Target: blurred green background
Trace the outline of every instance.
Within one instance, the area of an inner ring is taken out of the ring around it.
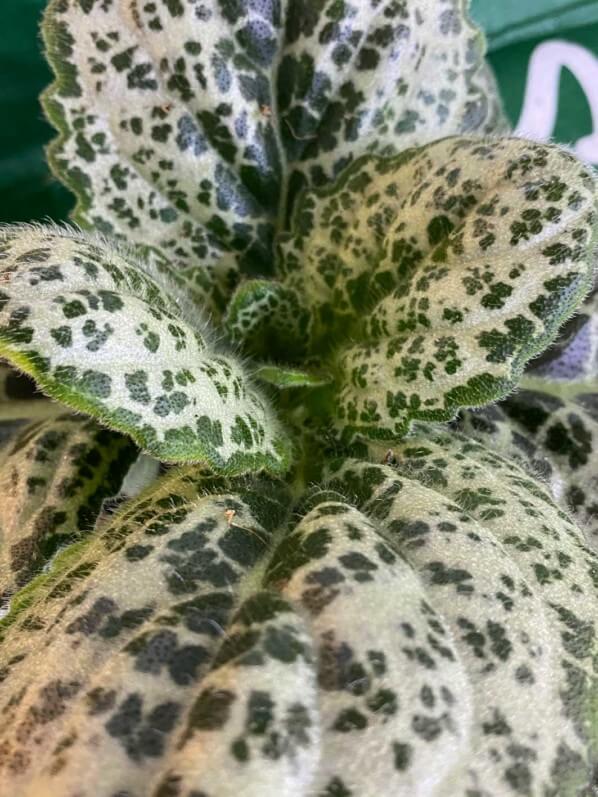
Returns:
[[[45,164],[43,147],[54,133],[45,121],[38,99],[40,93],[52,78],[42,54],[38,23],[47,0],[1,0],[4,22],[0,34],[0,221],[23,221],[48,218],[58,220],[66,218],[72,205],[71,196],[51,176]],[[495,70],[509,117],[514,125],[519,117],[524,95],[529,58],[539,43],[549,39],[558,38],[584,46],[598,57],[598,0],[472,0],[472,14],[487,33],[490,60]],[[560,74],[558,115],[553,137],[565,143],[573,142],[592,131],[592,120],[588,100],[577,80],[566,68]]]
[[[58,220],[66,218],[72,205],[71,195],[51,176],[45,163],[44,146],[55,134],[46,121],[39,103],[39,95],[51,80],[51,74],[43,56],[39,31],[40,17],[47,0],[0,0],[4,23],[0,29],[0,221],[23,221],[48,218]]]

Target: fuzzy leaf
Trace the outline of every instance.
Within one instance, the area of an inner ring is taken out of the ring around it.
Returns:
[[[532,377],[559,382],[574,382],[579,384],[579,391],[583,390],[583,383],[594,383],[598,381],[598,289],[594,288],[591,294],[581,306],[577,312],[560,331],[557,341],[539,357],[530,363],[528,374]]]
[[[537,792],[574,797],[587,785],[598,760],[596,723],[598,630],[596,554],[586,547],[583,534],[552,501],[547,491],[518,466],[455,432],[436,434],[428,428],[394,448],[395,468],[358,462],[344,463],[328,486],[351,496],[364,513],[373,518],[394,551],[399,551],[427,587],[427,600],[448,627],[459,658],[468,674],[468,696],[472,702],[471,723],[463,749],[462,770],[457,765],[443,784],[446,795],[466,794],[482,783],[486,794],[496,796],[521,794],[521,783],[533,784]],[[515,753],[521,744],[529,753],[523,762]],[[422,767],[418,775],[431,771]]]
[[[117,494],[125,475],[136,454],[136,448],[130,440],[100,427],[92,420],[64,415],[58,418],[27,425],[9,442],[0,467],[0,488],[2,495],[0,506],[0,597],[5,597],[24,585],[60,548],[74,541],[92,529],[104,498]]]
[[[104,530],[59,556],[51,569],[16,597],[3,625],[1,690],[12,692],[29,672],[29,681],[24,700],[1,725],[3,782],[14,793],[30,794],[37,789],[61,797],[75,790],[84,797],[130,791],[150,795],[161,781],[168,781],[177,757],[182,761],[214,723],[212,732],[230,715],[230,744],[238,732],[249,746],[265,741],[238,727],[238,713],[247,701],[253,711],[259,690],[252,701],[247,678],[276,679],[280,684],[269,730],[280,734],[281,752],[264,772],[278,787],[314,763],[316,747],[302,743],[301,722],[310,738],[317,718],[313,664],[303,621],[277,598],[260,593],[254,573],[263,564],[272,534],[286,514],[289,499],[283,487],[263,480],[232,486],[191,469],[170,476],[126,510]],[[64,708],[47,720],[34,756],[28,756],[30,738],[17,730],[39,701],[50,700],[58,690]],[[189,774],[199,781],[212,762],[201,753],[193,755]],[[58,742],[71,728],[77,731],[65,755]],[[245,666],[242,654],[264,659],[264,667]],[[43,657],[32,685],[30,663],[43,652]],[[220,761],[235,761],[228,745],[219,750]],[[34,626],[55,629],[49,636],[32,631]],[[291,706],[301,703],[303,709],[294,713]],[[10,761],[22,761],[24,766],[12,767]],[[239,694],[239,703],[226,710]]]
[[[288,488],[267,478],[223,480],[190,468],[169,476],[114,519],[110,526],[58,556],[51,569],[14,597],[10,614],[1,623],[0,705],[9,706],[0,729],[0,772],[7,787],[24,797],[111,794],[227,793],[229,789],[258,797],[311,797],[316,794],[399,795],[467,794],[483,783],[488,797],[517,797],[527,782],[539,793],[571,797],[589,782],[596,752],[592,712],[596,689],[596,555],[585,547],[582,533],[525,472],[471,440],[454,432],[416,436],[395,450],[395,466],[347,459],[333,464],[323,485],[304,495],[293,512]]]
[[[207,461],[215,468],[230,471],[265,468],[280,470],[286,468],[289,450],[270,409],[248,380],[237,361],[215,350],[196,312],[187,309],[174,284],[164,282],[164,275],[149,276],[128,256],[70,231],[18,227],[5,229],[1,235],[0,354],[34,377],[44,392],[74,408],[92,414],[108,426],[131,435],[140,446],[160,459],[175,461]]]
[[[567,400],[545,392],[520,390],[499,404],[476,411],[462,412],[457,424],[459,429],[507,457],[520,461],[529,471],[546,482],[555,501],[572,514],[586,535],[589,544],[598,552],[598,399],[596,394],[581,395],[575,400]]]
[[[277,225],[284,222],[297,191],[305,185],[323,185],[356,157],[370,150],[387,154],[445,135],[472,130],[490,131],[502,125],[495,88],[483,58],[483,38],[466,15],[464,0],[346,3],[293,1],[253,3],[225,2],[199,4],[194,0],[170,0],[158,3],[52,0],[44,26],[47,52],[58,79],[46,96],[45,108],[61,135],[50,152],[53,169],[79,197],[75,220],[160,252],[199,283],[221,309],[224,298],[241,273],[252,275],[272,273],[272,238]]]
[[[258,358],[270,357],[286,362],[298,362],[305,352],[309,317],[308,311],[295,291],[289,290],[279,282],[264,280],[250,280],[241,284],[230,301],[224,321],[224,326],[230,340],[235,344],[241,344],[244,352]]]
[[[308,333],[314,353],[328,348],[340,389],[337,413],[338,424],[345,434],[358,434],[390,440],[404,434],[412,420],[449,420],[460,406],[480,406],[507,394],[515,385],[527,361],[550,343],[561,325],[589,289],[595,262],[596,184],[592,174],[563,150],[516,139],[495,141],[466,138],[451,138],[387,159],[366,156],[352,165],[335,185],[305,195],[295,211],[293,231],[281,241],[281,260],[286,273],[282,290],[296,294],[298,303],[311,311]]]
[[[458,764],[463,752],[454,739],[469,736],[472,708],[466,672],[441,614],[431,605],[427,586],[410,564],[390,546],[379,523],[340,496],[334,497],[325,492],[314,495],[304,517],[276,548],[265,573],[265,584],[279,589],[285,599],[309,614],[311,631],[318,644],[321,727],[320,764],[311,785],[299,794],[424,794],[422,773],[434,771],[436,783],[442,783]],[[440,714],[454,733],[413,733],[419,725],[421,698],[431,687],[440,702],[428,715],[434,727]],[[375,768],[368,767],[357,750],[377,749]],[[445,701],[439,696],[451,694],[457,699]],[[429,670],[434,670],[433,687]]]

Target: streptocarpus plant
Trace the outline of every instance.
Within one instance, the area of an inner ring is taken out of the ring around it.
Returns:
[[[5,797],[227,797],[231,795],[318,797],[570,797],[590,794],[598,771],[598,558],[596,542],[596,349],[592,298],[574,315],[593,287],[598,197],[594,175],[561,148],[508,138],[480,39],[461,0],[152,0],[51,0],[43,32],[56,79],[43,101],[60,134],[48,153],[55,172],[77,195],[76,227],[14,226],[0,232],[0,354],[50,398],[23,396],[23,378],[2,370],[0,554],[0,796]],[[156,472],[158,459],[167,473],[130,500]]]

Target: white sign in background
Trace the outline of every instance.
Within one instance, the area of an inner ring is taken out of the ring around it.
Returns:
[[[585,94],[590,108],[592,119],[592,133],[574,142],[571,148],[579,158],[598,166],[598,60],[592,52],[580,45],[562,40],[548,40],[537,46],[533,52],[529,63],[523,107],[515,132],[519,136],[542,141],[550,139],[553,133],[558,113],[559,87],[562,68],[567,68],[575,77]]]

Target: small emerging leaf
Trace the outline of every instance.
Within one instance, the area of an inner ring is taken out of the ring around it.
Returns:
[[[230,301],[224,321],[224,327],[231,341],[242,346],[244,352],[257,358],[270,357],[286,362],[295,362],[300,360],[305,351],[309,322],[309,312],[295,291],[289,290],[282,283],[265,280],[250,280],[241,284]]]
[[[45,392],[68,405],[91,414],[109,426],[130,435],[143,448],[160,459],[175,461],[206,461],[215,468],[231,472],[263,468],[282,471],[287,466],[289,450],[272,412],[234,359],[217,352],[206,336],[205,326],[186,309],[174,285],[151,277],[125,255],[72,231],[6,227],[0,238],[0,354],[34,377]]]
[[[330,380],[324,376],[310,373],[288,367],[264,365],[257,368],[254,375],[258,379],[268,383],[280,389],[307,387],[316,387],[328,384]]]

